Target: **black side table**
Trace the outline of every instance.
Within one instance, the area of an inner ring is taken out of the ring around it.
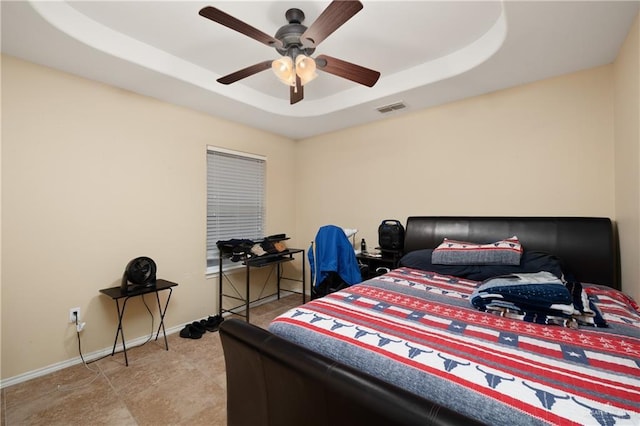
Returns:
[[[161,328],[164,336],[165,347],[168,351],[168,345],[164,323],[164,319],[173,289],[171,289],[179,284],[164,280],[158,279],[155,286],[149,287],[142,287],[131,289],[124,294],[120,286],[100,290],[100,293],[104,294],[110,297],[115,301],[118,315],[118,326],[112,351],[112,357],[115,353],[118,337],[120,335],[122,343],[125,360],[125,365],[128,366],[128,361],[125,341],[122,324],[122,320],[127,302],[130,298],[140,296],[151,293],[155,293],[160,315],[160,322],[155,339],[157,341]],[[169,290],[169,294],[163,308],[160,301],[159,291]],[[119,300],[124,299],[123,303],[121,308]]]
[[[361,265],[366,265],[365,272],[362,278],[367,279],[382,275],[383,272],[378,271],[378,268],[384,268],[381,270],[390,269],[394,269],[398,267],[399,260],[402,254],[399,250],[396,252],[387,252],[372,254],[374,253],[360,253],[356,255],[356,257]]]

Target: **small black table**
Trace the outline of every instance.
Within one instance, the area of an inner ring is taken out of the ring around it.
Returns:
[[[394,269],[398,267],[399,261],[403,253],[399,251],[386,251],[384,252],[375,254],[373,253],[360,253],[356,255],[356,257],[359,263],[367,266],[366,270],[363,274],[362,279],[369,279],[383,274],[388,269]],[[381,270],[377,269],[381,268]]]
[[[118,337],[120,335],[122,343],[125,360],[125,365],[128,366],[128,361],[122,324],[122,320],[127,302],[130,298],[140,296],[151,293],[155,293],[160,315],[160,323],[157,331],[155,340],[157,341],[161,328],[164,336],[165,347],[168,351],[168,345],[164,323],[164,318],[173,289],[171,289],[179,284],[165,280],[157,279],[155,286],[133,288],[129,288],[128,292],[123,292],[120,286],[103,289],[99,292],[110,297],[115,301],[118,315],[118,326],[112,351],[112,357],[115,353]],[[160,301],[159,292],[164,290],[169,290],[169,294],[163,308]],[[120,306],[119,299],[125,299],[121,308]]]

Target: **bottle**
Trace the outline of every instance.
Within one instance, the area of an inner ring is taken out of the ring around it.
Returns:
[[[361,253],[364,254],[368,251],[367,250],[365,239],[363,238],[361,242]]]

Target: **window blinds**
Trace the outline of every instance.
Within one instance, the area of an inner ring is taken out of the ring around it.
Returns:
[[[264,220],[265,200],[264,194],[266,161],[264,157],[209,147],[207,151],[207,267],[218,267],[219,254],[216,244],[217,240],[226,240],[235,238],[246,239],[262,239],[264,235]]]

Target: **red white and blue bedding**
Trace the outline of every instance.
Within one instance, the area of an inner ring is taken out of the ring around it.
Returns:
[[[480,282],[408,268],[399,268],[384,275],[347,288],[293,309],[274,320],[268,329],[275,334],[486,423],[510,425],[537,424],[640,425],[640,312],[634,302],[622,293],[610,288],[584,284],[586,291],[609,325],[606,329],[585,326],[575,329],[526,322],[476,310],[470,304],[469,297]]]

